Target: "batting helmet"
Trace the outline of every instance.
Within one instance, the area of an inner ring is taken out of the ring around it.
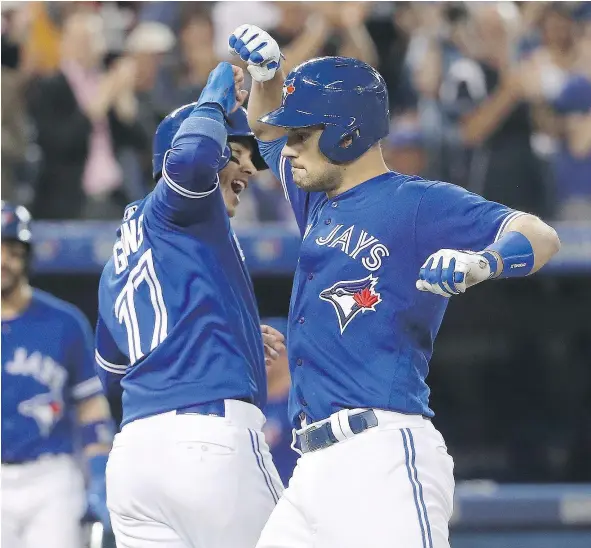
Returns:
[[[280,107],[260,118],[261,122],[280,127],[293,128],[322,125],[324,129],[319,141],[319,148],[328,159],[335,163],[347,163],[357,159],[389,133],[389,120],[388,93],[384,79],[373,67],[357,59],[342,57],[321,57],[302,63],[290,72],[284,83],[282,103]]]
[[[183,121],[189,117],[197,103],[193,102],[175,109],[161,122],[156,131],[153,142],[153,176],[156,181],[161,173],[165,154],[171,147],[174,138]],[[246,138],[251,142],[253,147],[252,160],[257,170],[268,169],[260,154],[256,140],[248,124],[246,110],[240,107],[228,116],[225,123],[229,142]],[[231,159],[231,151],[227,145],[223,151],[219,169],[223,169]]]
[[[31,216],[28,210],[23,206],[14,206],[2,200],[1,221],[1,237],[2,241],[18,241],[30,246],[32,242],[32,234],[30,230],[30,226]]]

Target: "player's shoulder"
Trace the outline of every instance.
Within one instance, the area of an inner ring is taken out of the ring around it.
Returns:
[[[439,181],[435,181],[426,179],[417,175],[411,175],[390,171],[386,176],[386,184],[379,185],[380,190],[385,202],[392,201],[399,204],[404,203],[420,201],[423,195],[431,188],[439,184]]]
[[[431,199],[438,200],[447,200],[459,198],[466,196],[477,196],[460,186],[445,181],[426,179],[416,175],[406,176],[402,185],[406,191],[414,192],[421,197],[427,196]]]
[[[68,325],[82,325],[88,323],[86,317],[80,309],[73,304],[47,292],[37,288],[33,289],[32,301],[38,314],[50,318],[54,321],[59,320]]]

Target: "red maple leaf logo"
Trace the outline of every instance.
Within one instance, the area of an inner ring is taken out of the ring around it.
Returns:
[[[51,409],[54,414],[58,414],[61,413],[62,407],[60,403],[56,401],[52,401],[49,405]]]
[[[362,308],[372,308],[379,300],[379,296],[372,294],[368,287],[354,294],[353,297],[356,303]]]
[[[292,84],[291,84],[286,87],[286,93],[289,95],[294,93],[296,89]]]

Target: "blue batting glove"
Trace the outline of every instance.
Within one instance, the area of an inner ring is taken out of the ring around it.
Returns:
[[[229,62],[221,62],[210,74],[207,83],[201,94],[197,103],[196,107],[209,103],[217,104],[221,107],[225,115],[231,113],[236,104],[236,93],[233,70]]]
[[[106,500],[106,484],[105,471],[108,457],[105,455],[96,455],[88,460],[90,476],[87,494],[87,503],[90,511],[95,518],[101,522],[105,531],[112,532],[109,513]]]
[[[271,37],[267,32],[254,25],[245,24],[240,26],[230,35],[228,43],[230,53],[240,57],[243,61],[247,63],[247,70],[255,81],[260,82],[265,82],[273,78],[280,65],[281,58],[283,58],[276,40]]]
[[[417,290],[429,292],[445,297],[449,297],[463,293],[470,287],[491,277],[491,269],[489,261],[481,254],[463,251],[444,249],[430,255],[419,271],[419,277],[416,283]]]

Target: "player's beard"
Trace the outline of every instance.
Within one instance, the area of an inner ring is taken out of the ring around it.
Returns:
[[[15,272],[11,269],[5,267],[2,269],[2,273],[1,296],[2,300],[10,299],[18,289],[26,281],[26,277],[24,271],[19,274]]]
[[[294,171],[293,176],[294,182],[298,187],[307,192],[324,192],[328,193],[337,190],[342,184],[343,177],[341,171],[338,166],[327,163],[325,168],[323,165],[322,171],[317,175],[311,175],[306,169],[304,175],[300,177],[298,175],[298,171]]]

